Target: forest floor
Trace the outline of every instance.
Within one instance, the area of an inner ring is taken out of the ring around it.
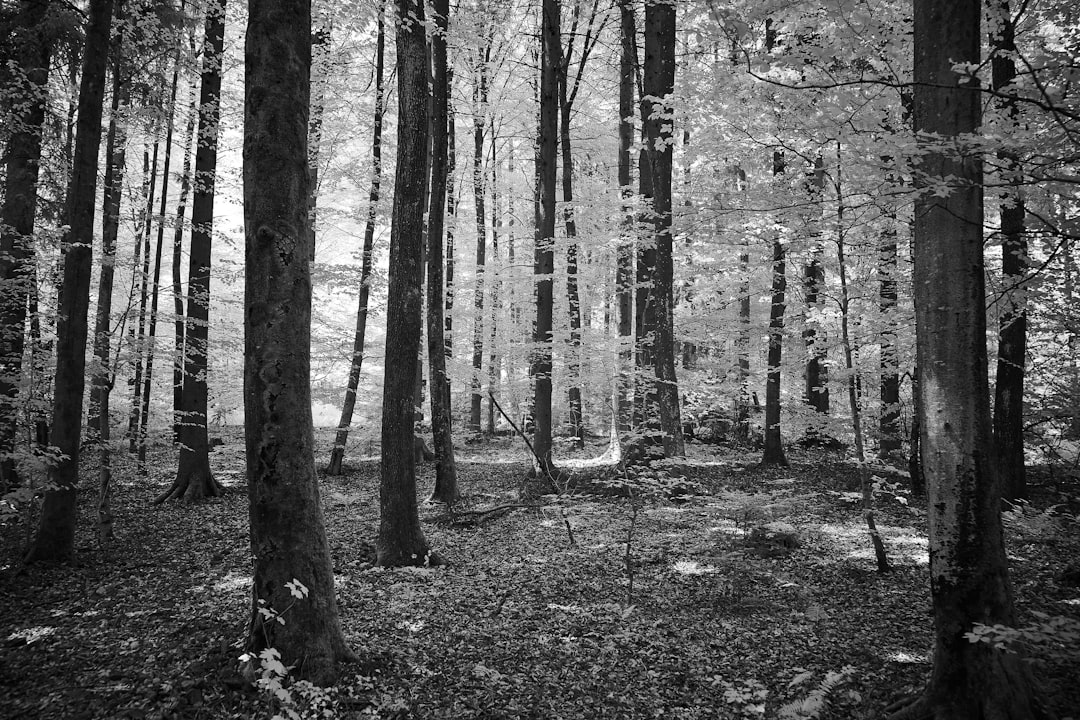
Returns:
[[[838,454],[790,450],[790,468],[760,469],[757,454],[694,444],[690,460],[699,495],[646,501],[635,515],[629,499],[573,495],[538,509],[518,509],[472,526],[451,522],[440,506],[421,505],[427,539],[449,564],[435,569],[383,570],[370,566],[378,519],[378,463],[355,460],[345,476],[322,479],[322,494],[335,567],[340,614],[347,638],[362,660],[328,696],[334,718],[768,718],[877,719],[890,702],[921,689],[930,669],[931,628],[925,511],[879,492],[877,517],[894,570],[878,575],[860,507],[852,501],[859,486],[857,468]],[[148,478],[137,478],[130,460],[119,457],[115,493],[116,541],[104,550],[92,538],[92,464],[85,468],[76,566],[20,568],[16,558],[27,537],[25,522],[10,522],[0,530],[0,717],[48,720],[268,718],[275,708],[237,676],[237,658],[250,604],[250,565],[242,439],[234,430],[212,460],[226,494],[202,505],[150,503],[170,483],[175,466],[169,447],[155,447]],[[1025,514],[1007,513],[1008,546],[1022,626],[1040,621],[1038,613],[1080,619],[1080,589],[1058,581],[1064,568],[1080,556],[1076,479],[1057,489],[1045,480]],[[515,502],[526,466],[520,444],[506,439],[460,448],[459,472],[468,510]],[[1047,640],[1031,646],[1036,675],[1059,718],[1080,718],[1080,688],[1076,674],[1078,648]],[[752,529],[768,522],[784,522],[798,532],[798,547],[770,546]],[[420,478],[421,498],[430,492],[434,470],[426,464]]]

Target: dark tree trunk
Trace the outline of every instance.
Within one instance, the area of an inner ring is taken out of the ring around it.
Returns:
[[[357,316],[354,334],[353,349],[342,412],[326,471],[327,475],[340,475],[350,427],[354,410],[364,354],[367,318],[373,265],[374,237],[382,174],[381,144],[385,96],[384,80],[385,28],[385,2],[380,2],[377,24],[377,33],[375,67],[376,74],[375,83],[376,87],[372,147],[372,177],[369,191],[368,208],[362,252],[362,262]]]
[[[296,667],[296,676],[329,685],[341,675],[340,663],[353,657],[346,645],[337,612],[332,564],[325,531],[314,460],[310,386],[310,331],[311,307],[308,135],[310,47],[310,4],[305,0],[251,0],[249,7],[245,64],[244,199],[246,236],[245,331],[245,429],[252,553],[254,560],[252,604],[246,651],[256,657],[263,648],[276,648],[284,664]],[[281,615],[282,624],[264,616],[266,609]]]
[[[142,430],[140,423],[143,374],[144,363],[147,346],[147,306],[149,294],[151,259],[151,235],[153,223],[153,202],[156,196],[156,182],[160,142],[158,135],[160,128],[160,119],[155,124],[153,133],[155,138],[152,154],[152,161],[146,163],[146,154],[144,149],[144,167],[147,171],[149,181],[145,187],[146,192],[142,228],[140,236],[141,242],[137,243],[137,247],[141,246],[143,261],[138,277],[139,291],[139,304],[137,334],[133,335],[134,341],[134,372],[132,386],[132,399],[129,411],[129,424],[128,428],[129,452],[136,453],[139,447]],[[144,468],[139,467],[139,475],[143,474]]]
[[[453,337],[454,275],[455,250],[454,235],[456,220],[455,183],[456,161],[456,142],[454,105],[451,90],[453,86],[453,68],[448,61],[447,74],[447,112],[448,140],[446,182],[446,216],[448,220],[446,228],[444,328],[445,356],[449,359],[453,354]],[[448,376],[446,380],[447,403],[450,403],[450,381]]]
[[[815,165],[806,184],[811,203],[810,235],[811,251],[810,260],[804,268],[803,276],[808,316],[803,336],[807,351],[807,360],[805,382],[805,401],[818,413],[828,415],[830,401],[827,378],[826,354],[823,345],[823,339],[818,337],[818,323],[809,315],[819,307],[821,290],[825,287],[825,269],[820,257],[823,214],[824,166],[822,156],[815,157]]]
[[[535,215],[534,273],[536,277],[536,316],[533,339],[535,345],[529,369],[534,383],[533,421],[534,425],[533,447],[539,459],[535,472],[540,477],[550,478],[552,471],[552,344],[554,245],[556,204],[558,109],[557,65],[561,50],[560,29],[560,12],[558,0],[543,0],[541,7],[540,101],[536,158],[537,189]]]
[[[1025,378],[1027,314],[1023,285],[1028,269],[1023,178],[1018,158],[1013,151],[1003,151],[998,155],[1005,168],[1009,190],[1002,199],[1000,213],[1002,244],[1002,276],[1004,285],[1008,288],[1000,318],[993,426],[994,442],[998,452],[999,467],[1002,473],[1002,494],[1008,500],[1024,499],[1027,495],[1023,431],[1023,402]],[[999,31],[990,38],[996,51],[992,61],[992,83],[995,90],[1009,94],[1017,73],[1012,54],[1016,52],[1014,23],[1007,0],[997,0]],[[1005,112],[1015,123],[1017,114],[1016,100],[1009,96],[1005,101]]]
[[[630,431],[632,417],[631,391],[633,374],[632,359],[634,259],[634,218],[630,203],[633,196],[631,170],[631,150],[634,128],[634,69],[637,65],[635,14],[633,0],[619,0],[620,24],[619,108],[618,180],[622,202],[622,238],[617,250],[616,266],[616,291],[618,299],[618,332],[620,340],[619,367],[617,383],[617,427],[621,434]]]
[[[483,171],[484,139],[488,98],[487,76],[491,47],[486,29],[481,28],[480,33],[483,39],[477,53],[474,71],[473,106],[473,139],[474,143],[473,184],[476,234],[474,311],[471,398],[469,428],[472,432],[480,433],[482,407],[481,382],[483,351],[484,288],[486,277],[486,241],[485,176]]]
[[[424,13],[422,0],[397,0],[396,38],[399,100],[398,147],[391,229],[387,313],[386,359],[383,392],[381,476],[380,489],[380,524],[377,545],[378,564],[382,566],[424,565],[433,560],[419,522],[413,449],[413,438],[415,377],[421,330],[421,291],[422,233],[428,153],[428,69],[423,21]]]
[[[497,175],[498,161],[496,150],[497,138],[494,117],[492,117],[489,126],[491,170],[490,174],[491,190],[491,224],[492,254],[487,269],[491,276],[488,284],[490,296],[490,326],[488,336],[488,377],[487,432],[489,436],[494,436],[496,431],[495,412],[495,395],[498,391],[500,375],[500,359],[498,354],[499,318],[502,307],[501,293],[503,289],[499,253],[499,232],[502,222],[499,213],[499,200],[497,188],[498,179]]]
[[[6,170],[2,212],[0,216],[0,279],[4,290],[0,295],[0,442],[0,493],[20,483],[15,466],[18,407],[18,391],[23,355],[28,301],[33,281],[33,233],[37,202],[37,190],[51,45],[46,22],[49,8],[48,0],[22,2],[10,51],[11,57],[24,77],[29,96],[16,106],[20,109],[11,119],[14,130],[8,138],[6,150]]]
[[[900,459],[902,446],[899,389],[900,385],[896,339],[895,315],[897,302],[898,254],[894,212],[890,211],[885,218],[887,226],[882,234],[878,260],[878,270],[880,278],[879,304],[882,320],[880,359],[880,393],[881,411],[879,427],[879,458],[891,462]]]
[[[451,505],[459,498],[452,432],[452,420],[446,362],[446,348],[444,334],[443,262],[444,204],[448,179],[448,103],[447,50],[446,33],[448,28],[449,0],[433,0],[432,9],[435,25],[441,31],[432,35],[433,84],[431,125],[432,129],[432,159],[428,235],[427,318],[427,340],[429,365],[431,418],[436,469],[435,484],[432,499]]]
[[[182,395],[178,470],[172,486],[154,501],[184,498],[192,502],[220,494],[220,488],[211,472],[209,461],[207,384],[211,257],[219,119],[220,111],[218,100],[220,96],[225,12],[225,0],[217,0],[208,5],[206,13],[199,115],[192,210],[192,227],[189,257],[187,313],[185,320],[184,382]]]
[[[196,86],[194,80],[189,87],[189,109],[185,129],[183,168],[180,181],[181,191],[177,207],[172,252],[172,276],[174,307],[173,406],[173,441],[178,443],[180,435],[185,355],[185,306],[181,278],[182,244],[188,199],[191,187],[191,145],[194,137],[195,121],[197,110]],[[189,49],[194,57],[194,34],[189,32]]]
[[[659,422],[655,382],[649,378],[655,371],[654,349],[657,323],[654,290],[657,250],[653,239],[645,240],[643,227],[649,223],[647,212],[639,220],[638,241],[636,255],[635,322],[635,400],[634,425],[657,429]],[[652,165],[643,149],[639,154],[638,166],[639,194],[642,203],[647,206],[653,201],[652,176]]]
[[[768,345],[763,464],[788,465],[783,448],[780,425],[781,421],[781,369],[786,301],[785,248],[780,238],[775,238],[772,245],[772,299],[770,310]],[[782,175],[785,170],[785,160],[781,151],[773,151],[773,175]]]
[[[79,100],[78,122],[72,175],[68,192],[67,214],[68,228],[64,241],[65,246],[63,291],[59,308],[53,413],[50,442],[66,457],[50,470],[50,487],[44,497],[38,529],[26,561],[57,562],[69,560],[74,552],[78,472],[85,384],[85,364],[98,160],[101,137],[101,123],[113,4],[113,0],[90,0]]]
[[[914,172],[918,188],[950,186],[951,193],[925,192],[916,199],[914,286],[922,419],[922,454],[929,483],[928,512],[931,586],[935,624],[933,672],[925,694],[893,717],[944,720],[1025,720],[1049,717],[1040,707],[1023,657],[964,637],[976,623],[1014,626],[1016,622],[1000,520],[1000,484],[992,441],[987,372],[983,236],[982,156],[957,141],[957,136],[978,132],[981,121],[981,100],[979,86],[953,70],[956,63],[980,64],[981,3],[975,0],[941,3],[934,0],[914,0],[915,129],[924,145]]]

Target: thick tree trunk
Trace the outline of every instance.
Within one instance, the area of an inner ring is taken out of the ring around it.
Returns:
[[[552,345],[554,245],[556,203],[558,107],[557,65],[561,49],[559,0],[543,0],[541,10],[540,102],[536,159],[537,191],[535,211],[535,232],[534,271],[536,287],[536,319],[533,338],[534,344],[530,370],[534,385],[533,420],[534,424],[533,447],[539,461],[533,473],[543,478],[550,478],[552,473]],[[527,489],[531,493],[537,487],[530,485]]]
[[[659,425],[659,411],[657,406],[656,383],[649,377],[655,373],[654,349],[657,323],[654,290],[657,251],[654,238],[645,238],[643,228],[650,223],[650,211],[646,210],[640,216],[635,263],[635,274],[636,284],[634,301],[635,305],[634,329],[635,337],[634,410],[633,424],[655,431]],[[648,208],[653,201],[652,176],[652,165],[643,149],[639,154],[638,165],[639,195],[643,205]]]
[[[431,418],[436,469],[435,484],[432,499],[450,505],[460,499],[452,434],[452,420],[446,362],[443,285],[443,239],[445,215],[444,206],[448,176],[448,98],[449,94],[446,32],[448,28],[449,0],[433,0],[432,7],[435,25],[441,31],[432,35],[433,84],[431,125],[432,129],[432,159],[428,233],[427,320],[427,344],[429,365]]]
[[[428,155],[428,72],[424,25],[424,13],[422,0],[397,0],[398,11],[396,41],[398,64],[398,148],[391,230],[387,311],[386,359],[383,392],[381,477],[380,488],[380,524],[377,545],[378,564],[384,566],[423,565],[433,561],[418,518],[413,440],[415,378],[421,330],[421,243]]]
[[[1000,515],[1000,484],[992,441],[987,376],[984,270],[982,160],[976,148],[964,146],[958,136],[977,132],[982,118],[979,86],[953,70],[956,63],[979,64],[981,3],[975,0],[941,3],[934,0],[914,0],[915,129],[924,147],[914,174],[919,188],[950,186],[950,194],[924,192],[916,199],[914,289],[923,423],[922,454],[929,483],[929,530],[931,587],[935,622],[935,645],[932,677],[923,697],[894,717],[942,720],[1024,720],[1047,717],[1039,708],[1030,673],[1022,657],[964,637],[976,623],[1014,625],[1016,620],[1008,574]]]
[[[763,465],[788,465],[784,451],[780,427],[781,419],[781,401],[780,394],[784,317],[786,305],[785,247],[779,238],[772,242],[772,300],[770,310],[767,363]]]
[[[630,431],[632,418],[633,354],[631,338],[633,334],[634,234],[634,219],[631,202],[633,195],[631,172],[631,150],[634,128],[634,69],[637,65],[635,12],[632,0],[619,0],[620,26],[619,107],[618,181],[622,203],[622,235],[616,256],[616,288],[618,307],[618,334],[620,339],[619,366],[617,374],[616,400],[617,428],[621,434]]]
[[[382,175],[382,162],[381,147],[385,94],[384,80],[385,30],[385,3],[381,1],[378,15],[375,66],[375,82],[376,90],[372,146],[372,177],[369,191],[368,208],[362,252],[360,287],[351,361],[342,411],[329,461],[326,470],[327,475],[340,475],[349,432],[352,421],[364,355],[367,319],[374,254],[374,236]]]
[[[65,457],[50,470],[50,487],[45,494],[37,532],[26,561],[58,562],[70,559],[74,550],[78,474],[85,381],[85,364],[98,160],[101,136],[101,122],[113,5],[113,0],[90,0],[79,100],[78,124],[72,175],[68,193],[67,217],[68,225],[65,241],[63,292],[59,309],[53,416],[50,441]]]
[[[317,205],[319,190],[319,173],[320,151],[327,79],[329,71],[328,62],[331,36],[329,27],[321,27],[312,31],[312,64],[313,76],[309,125],[309,163],[311,175],[308,202],[308,209],[311,220],[309,230],[310,260],[314,262],[316,249]]]
[[[1008,289],[1000,318],[993,426],[993,431],[1002,477],[1002,493],[1007,500],[1015,500],[1027,497],[1023,431],[1023,404],[1027,339],[1027,315],[1024,283],[1028,269],[1023,177],[1016,153],[1003,150],[998,156],[1005,168],[1009,189],[1002,197],[1000,215],[1002,241],[1002,281]],[[992,83],[995,90],[1007,93],[1016,77],[1016,69],[1012,54],[1016,52],[1014,23],[1007,0],[997,0],[997,19],[1000,28],[990,39],[996,50],[992,62]],[[1005,100],[1005,112],[1015,123],[1017,114],[1016,101],[1012,97]]]
[[[672,232],[672,130],[667,101],[658,99],[669,97],[674,89],[675,63],[675,6],[667,3],[647,3],[645,13],[645,34],[643,90],[642,119],[647,141],[646,157],[651,166],[653,230],[656,262],[652,290],[656,321],[652,351],[654,362],[657,402],[665,455],[669,457],[684,455],[684,448],[675,362]]]
[[[189,258],[187,314],[185,320],[185,362],[180,425],[178,470],[172,486],[154,501],[183,498],[192,501],[220,494],[220,488],[213,476],[209,465],[207,372],[208,368],[208,332],[212,238],[220,106],[218,102],[220,96],[225,12],[225,0],[217,0],[208,5],[206,13],[198,129],[194,176],[195,180],[192,208],[192,227]]]
[[[37,203],[37,190],[51,45],[46,22],[49,8],[49,0],[35,0],[22,3],[10,54],[24,78],[28,98],[17,106],[21,109],[12,118],[12,129],[5,152],[6,169],[2,211],[0,218],[0,281],[4,285],[0,297],[0,471],[0,494],[19,483],[14,454],[16,449],[18,406],[18,391],[23,356],[28,300],[32,285],[33,232]]]
[[[818,321],[810,316],[819,308],[821,291],[825,288],[825,269],[820,257],[823,215],[824,189],[824,159],[819,155],[815,159],[815,164],[806,184],[811,204],[809,222],[811,253],[810,260],[804,268],[803,274],[807,311],[807,318],[803,335],[807,353],[804,396],[807,403],[818,413],[827,415],[830,409],[827,368],[823,339],[818,337]]]
[[[313,451],[314,440],[310,392],[310,330],[311,308],[308,134],[310,49],[310,4],[305,0],[252,0],[249,4],[245,65],[244,196],[246,245],[244,398],[247,470],[254,577],[251,612],[246,651],[256,656],[264,648],[275,647],[284,665],[295,666],[296,676],[327,685],[339,678],[341,662],[353,657],[346,645],[337,612],[332,565],[324,525]],[[264,616],[267,609],[280,615],[282,624]]]

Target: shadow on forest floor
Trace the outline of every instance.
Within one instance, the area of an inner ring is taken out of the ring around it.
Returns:
[[[323,478],[322,488],[344,632],[361,657],[378,659],[338,687],[336,717],[461,718],[878,718],[888,702],[922,687],[929,670],[930,628],[925,512],[884,492],[878,498],[878,519],[895,571],[878,576],[858,504],[850,502],[859,484],[854,466],[835,455],[790,451],[791,468],[761,469],[753,456],[697,445],[691,451],[702,493],[679,502],[648,502],[637,515],[629,555],[626,543],[633,513],[626,499],[579,496],[560,501],[577,543],[571,546],[559,508],[521,509],[470,528],[449,523],[439,506],[421,506],[427,540],[450,564],[439,569],[381,570],[369,566],[378,513],[378,463],[359,461],[343,477]],[[149,505],[176,470],[171,449],[159,445],[144,481],[126,457],[119,457],[114,504],[117,540],[106,553],[91,540],[91,490],[82,490],[78,566],[17,572],[15,558],[27,531],[20,521],[0,528],[0,687],[0,718],[262,718],[273,714],[261,697],[238,682],[236,657],[250,602],[250,569],[242,440],[234,433],[215,454],[215,467],[227,494],[203,505]],[[1060,519],[1039,527],[1009,523],[1009,550],[1022,624],[1032,620],[1032,611],[1080,617],[1080,591],[1054,582],[1066,563],[1078,556],[1080,533]],[[512,502],[526,465],[520,446],[504,441],[460,448],[460,481],[471,508]],[[1051,658],[1036,668],[1059,717],[1080,706],[1073,665]],[[797,533],[798,547],[748,543],[754,529],[771,522]],[[429,494],[434,474],[429,464],[420,473],[420,498]],[[816,716],[804,701],[816,692],[829,702]],[[1042,488],[1036,510],[1060,500]]]

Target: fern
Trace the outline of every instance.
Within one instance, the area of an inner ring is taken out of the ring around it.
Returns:
[[[781,720],[818,720],[824,711],[828,708],[830,695],[841,685],[849,679],[854,672],[854,667],[849,665],[844,667],[838,672],[828,672],[820,684],[805,697],[791,702],[780,708],[778,716]],[[799,684],[810,678],[810,673],[803,673],[795,678],[791,686]]]

